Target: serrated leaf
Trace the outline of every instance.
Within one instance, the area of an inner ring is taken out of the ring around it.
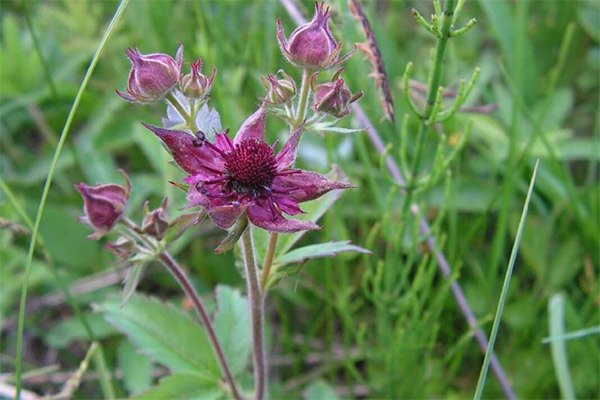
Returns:
[[[274,263],[280,265],[292,264],[305,262],[310,259],[318,258],[331,257],[343,252],[357,252],[365,254],[370,254],[370,251],[361,247],[351,244],[350,241],[338,241],[334,242],[330,242],[305,246],[293,250],[276,259]]]
[[[233,375],[237,375],[245,369],[248,363],[251,352],[251,331],[250,318],[247,299],[240,294],[240,291],[226,286],[218,286],[216,290],[216,294],[218,306],[218,310],[214,318],[214,327],[226,357],[228,361]]]
[[[223,394],[218,381],[208,379],[204,376],[192,374],[175,374],[160,380],[160,384],[133,398],[141,400],[156,400],[160,399],[179,400],[211,400],[220,398]]]
[[[111,297],[98,307],[108,321],[120,331],[128,336],[136,347],[143,353],[149,356],[156,361],[167,366],[176,372],[194,373],[199,374],[211,379],[219,380],[220,374],[211,346],[201,325],[172,304],[164,304],[155,298],[138,295],[133,295],[125,307],[120,308],[120,299]]]
[[[146,355],[139,353],[127,339],[122,339],[117,348],[117,358],[119,367],[122,372],[124,385],[130,394],[139,393],[149,388],[152,380],[152,361]]]
[[[334,388],[322,380],[318,380],[309,385],[305,392],[304,399],[309,400],[335,400],[339,399],[339,398]]]

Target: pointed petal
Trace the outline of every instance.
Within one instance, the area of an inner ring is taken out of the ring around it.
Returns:
[[[283,196],[289,197],[297,202],[302,202],[315,199],[332,190],[341,189],[355,188],[355,186],[345,182],[328,180],[325,176],[317,173],[301,170],[287,174],[280,174],[275,177],[271,188],[278,194],[282,193]]]
[[[291,135],[288,140],[285,144],[282,149],[276,157],[276,160],[278,171],[282,171],[290,167],[294,162],[296,158],[297,150],[298,145],[302,134],[304,129],[304,123],[302,123]]]
[[[234,139],[234,143],[238,144],[245,140],[255,139],[263,141],[264,139],[265,126],[266,116],[265,108],[261,107],[250,116],[246,119],[238,131]]]
[[[288,196],[272,196],[273,200],[281,210],[283,212],[289,215],[295,215],[304,213],[299,207],[295,200]]]
[[[118,95],[125,100],[129,102],[136,103],[139,101],[137,100],[127,93],[122,92],[118,90],[115,90],[116,94]]]
[[[169,149],[176,163],[185,171],[191,174],[206,173],[217,175],[222,169],[223,163],[219,156],[200,141],[186,132],[161,128],[143,123],[144,126],[158,136],[165,144]]]
[[[236,221],[241,214],[246,210],[246,206],[240,206],[228,205],[226,206],[221,206],[213,208],[208,210],[208,213],[211,219],[215,224],[221,228],[226,229],[231,227]]]
[[[292,233],[304,230],[321,229],[321,227],[312,222],[296,220],[289,220],[280,215],[273,207],[269,207],[267,202],[270,200],[261,200],[248,207],[248,216],[252,224],[269,231],[283,233]]]

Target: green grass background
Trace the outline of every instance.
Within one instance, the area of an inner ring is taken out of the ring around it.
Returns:
[[[600,9],[595,1],[467,1],[460,22],[476,17],[479,24],[469,33],[451,41],[445,58],[443,84],[453,88],[478,65],[483,71],[468,105],[497,103],[500,108],[488,116],[460,113],[441,127],[453,145],[472,118],[474,128],[462,153],[450,167],[452,177],[447,197],[442,183],[418,198],[430,220],[437,220],[436,236],[485,331],[489,332],[535,159],[541,159],[537,181],[495,349],[518,395],[523,398],[561,398],[549,345],[540,343],[548,334],[548,304],[554,294],[564,295],[566,332],[599,325],[599,137]],[[284,61],[277,46],[275,20],[281,16],[287,34],[295,25],[276,1],[132,1],[109,41],[86,90],[56,170],[39,233],[45,245],[39,246],[32,265],[24,339],[24,369],[43,377],[25,383],[25,388],[41,393],[58,387],[47,378],[58,372],[75,370],[89,343],[69,304],[55,295],[62,293],[52,269],[71,290],[84,287],[87,292],[74,296],[102,341],[109,368],[126,371],[123,359],[128,343],[88,307],[122,288],[105,277],[119,268],[98,242],[86,240],[89,230],[74,220],[81,212],[81,199],[72,188],[73,182],[119,182],[118,167],[126,169],[134,184],[128,214],[139,219],[145,198],[157,206],[163,195],[169,195],[173,214],[184,202],[183,194],[166,182],[181,177],[158,142],[139,122],[158,124],[165,110],[161,104],[144,107],[125,103],[113,91],[125,88],[130,64],[122,51],[135,43],[143,53],[162,52],[173,54],[179,42],[184,43],[186,64],[201,56],[207,69],[214,64],[219,69],[210,104],[220,112],[224,126],[234,129],[254,110],[264,91],[258,77],[284,68],[297,79],[300,75]],[[398,238],[399,225],[413,233],[416,220],[401,218],[402,199],[364,133],[351,136],[304,137],[299,164],[324,173],[332,162],[340,165],[358,189],[348,192],[322,219],[325,230],[306,235],[303,244],[348,239],[373,251],[373,255],[341,255],[331,259],[310,261],[280,284],[268,297],[269,354],[281,364],[272,368],[273,396],[299,397],[306,385],[320,378],[336,388],[341,396],[377,398],[472,397],[483,357],[429,253],[410,233]],[[56,143],[85,70],[118,3],[75,0],[42,2],[2,1],[1,6],[0,88],[1,178],[33,220]],[[416,7],[424,16],[434,12],[429,1],[364,2],[383,56],[395,101],[397,124],[384,121],[368,64],[359,53],[345,64],[348,87],[366,92],[360,102],[397,159],[399,146],[413,147],[410,121],[407,143],[400,143],[401,119],[407,108],[399,88],[407,61],[415,63],[414,79],[425,80],[434,39],[412,20],[410,9]],[[2,227],[0,271],[1,372],[14,371],[18,304],[29,237],[25,224],[3,190],[0,205]],[[172,248],[206,297],[217,282],[243,287],[231,255],[212,254],[224,233],[205,223]],[[600,379],[598,340],[596,335],[567,342],[568,365],[577,397],[598,398]],[[178,288],[159,266],[149,268],[139,289],[185,306]],[[347,45],[365,39],[343,0],[330,3],[334,10],[335,35]],[[76,396],[96,399],[102,394],[92,380],[84,382]],[[280,136],[286,126],[271,116],[267,134],[269,142]],[[426,139],[423,169],[431,165],[438,138]],[[569,23],[574,29],[563,64],[559,63],[559,50]],[[491,372],[483,396],[493,398],[503,396]],[[118,392],[125,395],[131,389],[117,380]],[[41,55],[36,50],[31,28],[37,37]],[[90,291],[89,279],[102,284]],[[311,2],[300,5],[311,13]],[[56,364],[50,372],[38,369]],[[343,126],[354,126],[350,116]]]

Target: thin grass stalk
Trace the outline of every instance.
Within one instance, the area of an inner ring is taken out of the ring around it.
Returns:
[[[498,304],[490,335],[490,340],[485,355],[478,381],[474,397],[475,400],[480,400],[482,395],[490,363],[490,359],[497,335],[500,322],[507,296],[515,262],[522,236],[529,208],[531,197],[535,183],[539,162],[539,158],[536,162],[532,175],[529,187],[523,208],[515,239],[513,245]]]
[[[84,93],[107,42],[114,30],[116,25],[121,18],[130,0],[121,0],[121,1],[100,41],[97,49],[82,81],[64,126],[53,156],[41,197],[37,212],[24,270],[24,276],[20,299],[18,323],[17,336],[17,344],[15,360],[16,392],[16,399],[20,398],[21,387],[22,369],[23,333],[28,284],[31,272],[31,267],[39,229],[46,201],[49,193],[57,163],[63,147],[67,139],[72,123]]]

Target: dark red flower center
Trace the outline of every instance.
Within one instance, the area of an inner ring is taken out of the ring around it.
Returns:
[[[235,146],[234,150],[223,155],[225,174],[231,178],[231,188],[240,193],[249,193],[255,195],[261,192],[272,184],[274,178],[276,173],[276,162],[273,150],[269,145],[260,140],[255,139],[245,140]]]

